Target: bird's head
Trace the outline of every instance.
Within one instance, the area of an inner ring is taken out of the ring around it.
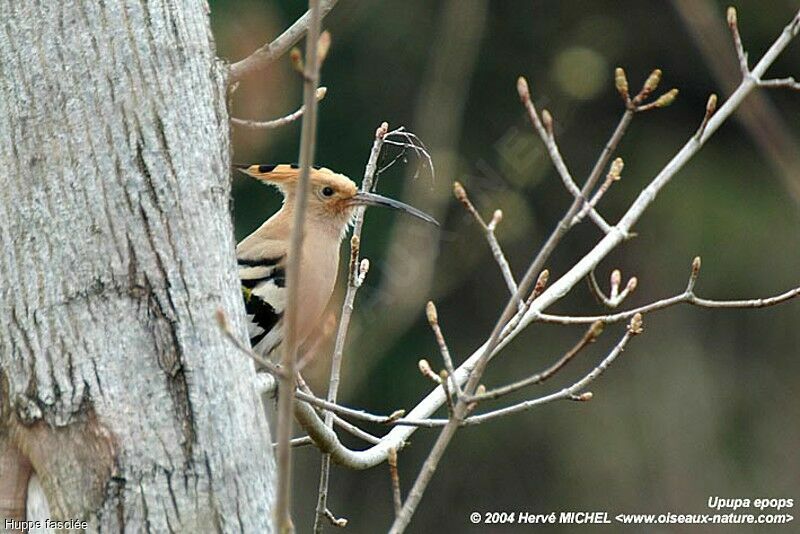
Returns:
[[[311,169],[309,194],[307,207],[309,216],[319,221],[335,225],[340,231],[344,231],[351,220],[356,206],[378,206],[400,210],[427,222],[438,226],[438,222],[431,216],[407,204],[373,193],[359,191],[355,183],[347,177],[323,167],[315,167]],[[240,172],[276,187],[283,193],[286,203],[294,203],[300,170],[297,165],[280,164],[278,165],[235,165]]]

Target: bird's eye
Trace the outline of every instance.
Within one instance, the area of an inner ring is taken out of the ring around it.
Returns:
[[[321,194],[325,197],[332,197],[334,194],[334,190],[332,187],[326,186],[321,190]]]

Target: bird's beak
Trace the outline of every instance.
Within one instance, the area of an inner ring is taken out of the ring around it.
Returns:
[[[405,203],[376,194],[365,192],[359,192],[349,201],[352,205],[375,206],[390,208],[403,211],[424,221],[439,227],[439,223],[431,216]]]
[[[243,164],[239,164],[233,163],[233,167],[240,172],[248,176],[252,176],[251,172],[249,172],[250,167],[252,167],[252,165]]]

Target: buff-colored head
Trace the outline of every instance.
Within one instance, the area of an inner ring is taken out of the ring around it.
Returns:
[[[439,225],[435,219],[416,208],[395,200],[372,193],[359,191],[355,183],[346,176],[323,167],[316,167],[311,169],[309,194],[307,207],[309,215],[317,219],[330,221],[344,228],[350,221],[356,206],[378,206],[398,209],[432,224]],[[267,165],[237,165],[236,168],[245,174],[276,187],[284,194],[286,204],[294,202],[300,170],[298,166],[289,164]]]

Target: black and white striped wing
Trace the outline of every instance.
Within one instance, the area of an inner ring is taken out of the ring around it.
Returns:
[[[268,356],[279,346],[282,340],[282,318],[285,306],[285,269],[281,262],[283,256],[275,258],[238,259],[239,274],[249,323],[249,331],[250,343],[256,353],[261,355]]]

